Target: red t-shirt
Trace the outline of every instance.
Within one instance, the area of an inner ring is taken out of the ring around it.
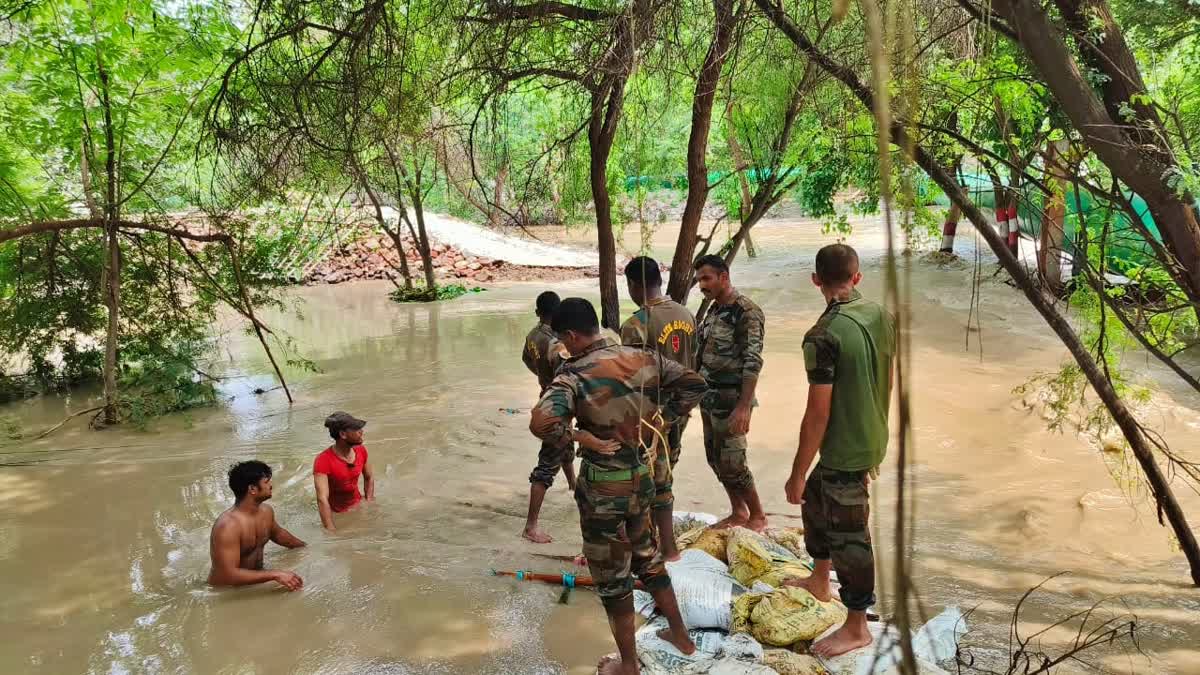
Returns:
[[[340,458],[331,447],[320,453],[314,460],[313,474],[327,474],[330,490],[329,501],[331,509],[335,512],[343,512],[357,505],[362,498],[359,488],[359,480],[367,460],[367,451],[365,446],[360,445],[353,448],[356,457],[353,468]]]

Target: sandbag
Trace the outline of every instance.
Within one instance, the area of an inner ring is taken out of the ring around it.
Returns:
[[[730,535],[730,529],[720,529],[704,528],[694,540],[687,544],[679,543],[684,548],[694,548],[705,552],[724,563],[728,564],[727,552],[728,542]]]
[[[844,623],[848,613],[841,604],[834,601],[820,602],[806,590],[793,587],[785,587],[763,597],[752,609],[749,618],[750,634],[764,645],[784,647],[803,640],[811,640],[819,636],[831,627]]]
[[[644,675],[774,675],[774,671],[757,662],[762,653],[761,647],[746,635],[738,639],[728,638],[722,630],[702,630],[688,631],[697,648],[693,655],[683,655],[674,646],[658,637],[656,633],[667,626],[665,619],[660,617],[639,629],[635,635],[639,658]]]
[[[675,535],[676,543],[680,550],[691,547],[702,534],[708,529],[707,526],[698,526],[685,531],[681,531]]]
[[[747,587],[752,586],[757,579],[770,570],[774,558],[764,545],[765,538],[752,531],[745,528],[731,528],[727,546],[727,556],[730,574],[742,584]]]
[[[731,611],[730,633],[751,633],[750,617],[754,609],[760,601],[770,593],[759,593],[746,593],[734,599]]]
[[[810,655],[799,654],[787,649],[768,649],[764,651],[763,664],[773,670],[780,675],[827,675],[828,671],[823,667],[817,659]]]
[[[803,579],[811,576],[811,570],[808,565],[798,562],[773,562],[770,569],[756,580],[756,584],[761,583],[776,588],[783,587],[785,581],[792,579]]]
[[[718,517],[709,513],[680,511],[673,513],[673,533],[677,540],[685,533],[701,528],[712,526],[718,522]]]
[[[763,534],[770,540],[781,546],[802,560],[809,559],[805,546],[803,536],[804,532],[802,528],[768,528]]]
[[[748,662],[761,662],[764,654],[764,649],[753,637],[746,633],[731,634],[726,638],[721,646],[718,656]]]
[[[747,592],[727,571],[725,564],[699,549],[689,549],[682,552],[680,560],[666,564],[683,620],[689,629],[710,628],[730,630],[730,612],[733,598]],[[634,598],[635,610],[648,618],[655,610],[652,597],[647,593],[635,590]]]

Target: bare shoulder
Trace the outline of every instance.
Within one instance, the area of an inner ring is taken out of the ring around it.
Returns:
[[[243,525],[241,518],[231,509],[222,513],[215,521],[211,531],[211,535],[213,539],[223,536],[235,535],[242,529]]]

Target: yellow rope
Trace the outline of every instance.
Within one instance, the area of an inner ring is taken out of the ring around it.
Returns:
[[[653,440],[648,447],[639,432],[639,446],[645,451],[647,455],[649,475],[653,479],[655,462],[659,448],[659,442],[664,447],[668,446],[669,442],[659,427],[652,424],[644,418],[641,418],[641,424],[650,429],[654,434]],[[661,410],[656,410],[652,419],[660,425],[665,424],[665,419],[662,417]]]

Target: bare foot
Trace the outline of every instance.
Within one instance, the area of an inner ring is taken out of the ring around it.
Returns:
[[[685,655],[690,655],[696,652],[696,648],[689,636],[685,632],[681,637],[676,635],[670,628],[665,628],[657,632],[658,637],[668,642]]]
[[[734,513],[719,521],[711,527],[714,529],[726,529],[734,527],[744,527],[748,522],[748,514]]]
[[[544,544],[553,542],[553,538],[538,527],[535,527],[531,529],[527,527],[522,533],[522,537],[536,544]]]
[[[829,602],[832,598],[832,590],[828,581],[820,581],[814,575],[807,578],[793,578],[782,581],[783,586],[801,588],[807,591],[811,594],[818,600],[822,602]]]
[[[874,639],[869,631],[852,628],[847,625],[843,625],[828,637],[818,641],[812,645],[810,652],[822,658],[830,658],[844,654],[850,651],[870,645]]]
[[[681,560],[681,554],[677,551],[670,553],[663,553],[663,558],[665,562],[673,562]]]
[[[752,518],[748,519],[745,527],[754,531],[761,533],[768,527],[768,523],[767,518],[764,516],[760,518]]]
[[[638,675],[640,670],[636,662],[630,667],[626,667],[623,661],[616,657],[612,656],[606,656],[601,659],[597,665],[597,675]]]
[[[581,554],[574,557],[573,563],[579,567],[587,567],[588,563],[587,558]]]

